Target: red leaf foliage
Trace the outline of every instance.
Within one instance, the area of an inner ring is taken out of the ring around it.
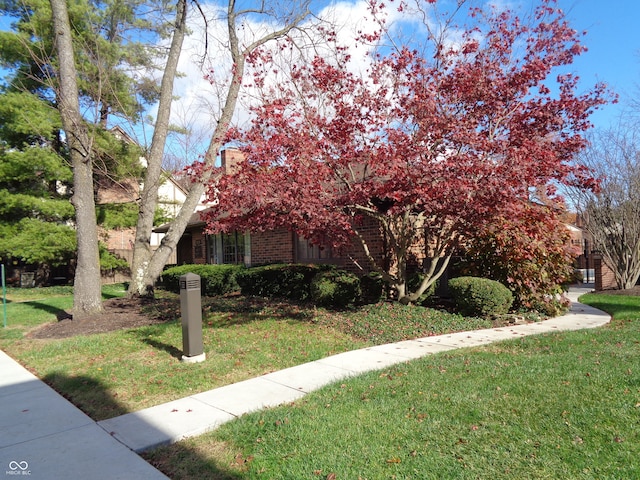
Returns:
[[[427,257],[447,257],[463,238],[473,235],[492,217],[516,218],[526,205],[531,188],[572,181],[590,182],[586,173],[572,166],[573,157],[585,144],[584,133],[590,126],[588,115],[607,99],[606,88],[599,84],[586,94],[577,94],[577,78],[571,75],[553,76],[554,70],[568,65],[584,50],[578,34],[570,28],[552,0],[543,0],[537,7],[533,22],[524,22],[511,12],[473,10],[473,24],[456,44],[436,43],[433,57],[407,47],[373,57],[371,65],[362,75],[351,71],[346,50],[336,48],[334,60],[317,57],[310,63],[292,66],[291,82],[274,87],[265,102],[255,109],[253,125],[240,137],[248,160],[237,174],[221,179],[212,191],[218,205],[209,217],[209,229],[216,231],[236,229],[266,230],[286,227],[325,245],[338,246],[350,241],[364,215],[375,219],[386,234],[399,278],[388,278],[403,285],[409,246],[419,241],[427,246]]]

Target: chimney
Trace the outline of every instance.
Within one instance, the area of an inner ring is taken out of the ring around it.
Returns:
[[[220,152],[221,158],[221,165],[224,170],[224,174],[231,175],[237,172],[239,168],[239,164],[245,159],[244,155],[239,149],[231,148],[226,148]]]

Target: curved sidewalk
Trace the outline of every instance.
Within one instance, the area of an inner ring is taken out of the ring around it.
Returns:
[[[498,341],[548,332],[576,330],[602,326],[610,321],[610,316],[604,312],[577,302],[579,296],[592,290],[575,288],[569,292],[573,304],[568,314],[542,322],[436,336],[371,347],[339,354],[198,394],[110,419],[98,422],[106,431],[136,452],[141,452],[158,446],[205,433],[246,413],[295,401],[303,396],[328,384],[370,371],[376,370],[436,353],[459,348],[483,345]]]
[[[89,478],[94,479],[167,479],[164,475],[143,460],[135,453],[210,431],[222,424],[246,413],[290,402],[326,385],[353,376],[443,351],[547,332],[575,330],[601,326],[610,321],[609,314],[576,302],[578,296],[591,290],[585,289],[571,289],[570,294],[573,303],[570,312],[566,315],[538,323],[436,336],[372,347],[340,354],[170,402],[96,423],[82,412],[0,350],[0,475],[4,469],[6,476],[28,475],[35,479]]]

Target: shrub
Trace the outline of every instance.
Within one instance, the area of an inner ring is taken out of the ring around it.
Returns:
[[[314,304],[330,308],[343,308],[354,304],[360,300],[361,292],[360,281],[358,277],[346,271],[337,270],[317,273],[311,283],[310,287],[311,299]]]
[[[325,265],[276,264],[246,269],[239,273],[236,278],[243,295],[251,295],[267,297],[285,298],[295,300],[308,300],[310,296],[310,285],[315,275],[323,271],[333,270],[333,266]]]
[[[113,253],[109,252],[104,244],[100,243],[99,245],[99,249],[100,269],[103,274],[107,272],[112,271],[129,272],[130,268],[128,263],[125,259],[118,255]]]
[[[181,276],[189,273],[193,273],[201,277],[201,291],[203,296],[216,296],[221,295],[235,291],[239,289],[236,277],[245,268],[240,265],[221,265],[199,264],[173,266],[162,273],[163,284],[166,289],[179,294],[180,288],[179,281]]]
[[[498,281],[507,286],[514,295],[514,306],[519,309],[533,310],[548,297],[562,293],[562,286],[576,280],[572,276],[574,259],[580,252],[571,246],[571,235],[555,209],[537,204],[527,204],[518,215],[507,218],[497,218],[489,219],[483,228],[476,232],[466,243],[465,262],[460,266],[465,275],[478,275]]]
[[[509,289],[497,281],[476,277],[460,277],[449,280],[449,287],[458,311],[465,315],[482,317],[493,314],[497,315],[504,314],[508,312],[513,302],[513,296]]]
[[[376,273],[371,273],[360,278],[361,298],[361,302],[364,304],[374,304],[380,302],[383,296],[385,283],[380,274]]]
[[[532,303],[531,309],[549,317],[554,317],[565,314],[569,310],[571,303],[570,299],[563,294],[563,295],[548,296],[542,300]]]

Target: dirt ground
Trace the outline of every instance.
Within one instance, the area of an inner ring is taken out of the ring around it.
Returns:
[[[594,292],[600,294],[619,295],[636,296],[640,296],[640,285],[637,285],[631,289],[621,290],[607,290],[598,292]]]
[[[155,300],[141,299],[114,298],[103,301],[104,310],[102,314],[81,320],[73,320],[69,314],[63,312],[58,316],[59,322],[47,324],[31,332],[29,338],[47,339],[64,338],[75,336],[109,332],[117,330],[133,328],[166,322],[167,318],[156,318],[143,313],[142,308],[145,304]],[[640,284],[632,289],[626,290],[609,290],[597,293],[640,296]]]
[[[108,332],[123,329],[132,328],[166,322],[164,318],[153,318],[142,312],[143,305],[154,300],[143,299],[111,298],[103,302],[103,313],[80,320],[73,320],[70,314],[62,312],[58,315],[58,323],[46,324],[30,333],[27,337],[42,339],[65,338],[79,335],[84,335]]]

